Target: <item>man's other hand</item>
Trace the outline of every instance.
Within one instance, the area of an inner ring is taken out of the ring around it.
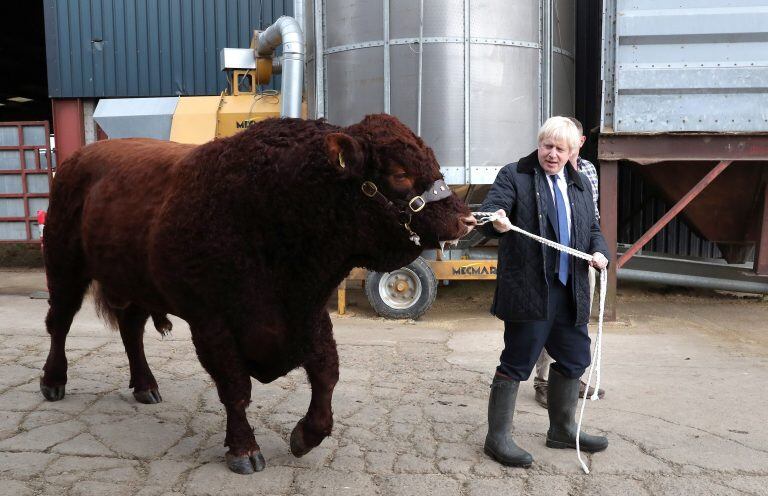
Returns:
[[[593,259],[588,263],[593,267],[599,270],[604,269],[608,264],[608,259],[601,253],[597,252],[593,254]]]

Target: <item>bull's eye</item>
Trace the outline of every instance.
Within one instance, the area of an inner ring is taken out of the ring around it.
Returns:
[[[406,180],[407,178],[407,174],[403,172],[399,172],[401,173],[396,173],[392,174],[392,178],[396,181],[401,182]]]

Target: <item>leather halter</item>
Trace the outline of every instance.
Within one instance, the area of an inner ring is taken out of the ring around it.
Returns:
[[[443,179],[438,179],[430,184],[421,194],[413,196],[407,200],[401,200],[397,199],[393,201],[389,199],[379,191],[377,185],[373,182],[369,180],[362,183],[361,190],[364,195],[372,199],[387,209],[391,209],[396,213],[398,220],[409,234],[411,240],[418,244],[419,236],[411,229],[410,224],[413,214],[417,213],[423,210],[426,204],[444,199],[452,195],[452,192]],[[341,168],[345,168],[346,166],[342,153],[339,153],[339,164]]]
[[[448,197],[452,194],[451,190],[442,179],[438,179],[429,185],[427,189],[419,195],[416,195],[407,200],[391,200],[381,193],[375,183],[371,181],[366,181],[361,185],[361,189],[364,195],[374,200],[384,207],[395,211],[399,221],[413,239],[414,235],[418,240],[418,235],[412,230],[410,226],[412,215],[423,210],[427,203],[438,201]]]

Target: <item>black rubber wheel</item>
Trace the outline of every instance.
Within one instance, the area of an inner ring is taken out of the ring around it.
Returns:
[[[435,299],[437,291],[437,279],[427,261],[420,257],[407,266],[388,273],[369,272],[366,278],[365,290],[368,300],[378,315],[392,319],[416,319],[424,314],[431,306]]]

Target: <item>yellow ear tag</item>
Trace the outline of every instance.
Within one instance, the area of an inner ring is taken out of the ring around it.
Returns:
[[[339,156],[339,164],[341,168],[345,168],[346,166],[342,153],[340,151]]]

